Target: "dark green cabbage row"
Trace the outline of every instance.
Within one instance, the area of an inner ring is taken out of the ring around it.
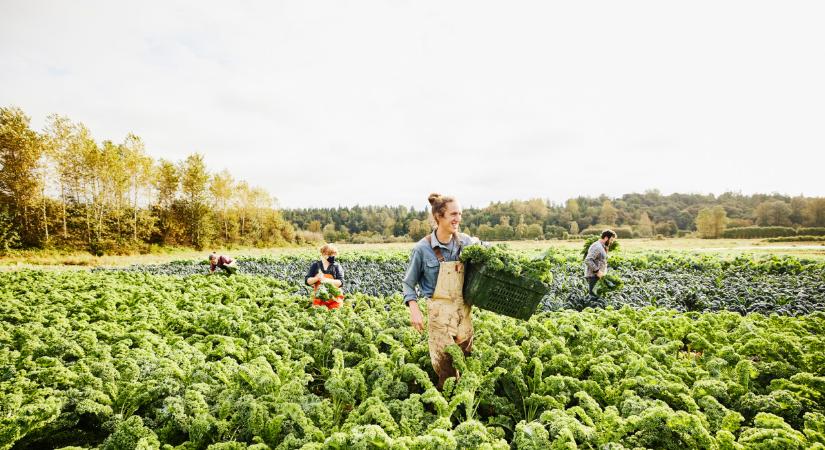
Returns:
[[[611,293],[595,303],[588,301],[580,256],[558,253],[552,255],[552,289],[543,302],[543,310],[550,310],[629,305],[634,307],[655,306],[685,311],[732,311],[744,314],[752,312],[798,315],[825,310],[825,264],[789,257],[774,257],[759,259],[740,257],[728,260],[710,256],[687,256],[659,253],[628,257],[619,254],[610,256],[610,270],[621,277],[625,284],[621,291]],[[404,252],[352,253],[340,259],[345,272],[345,291],[362,293],[375,296],[387,296],[399,293],[408,258]],[[311,255],[238,259],[240,273],[271,277],[301,286],[309,266],[314,259]],[[208,264],[204,261],[178,261],[159,265],[138,265],[116,270],[183,276],[208,273]]]

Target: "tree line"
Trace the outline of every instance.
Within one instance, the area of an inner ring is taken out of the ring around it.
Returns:
[[[559,204],[541,198],[524,201],[495,202],[483,208],[464,208],[462,226],[464,231],[486,240],[548,239],[597,234],[606,228],[614,228],[622,238],[663,236],[668,237],[691,234],[706,238],[720,238],[726,229],[766,227],[825,227],[825,198],[768,194],[743,195],[738,193],[725,193],[720,195],[680,194],[663,195],[655,190],[626,194],[618,198],[581,196]],[[402,239],[418,240],[430,230],[427,208],[396,206],[355,206],[351,207],[294,209],[283,211],[284,217],[298,228],[320,234],[328,241],[377,242]]]
[[[96,141],[87,127],[60,115],[49,116],[44,131],[31,130],[30,118],[17,107],[0,108],[0,250],[14,248],[88,249],[96,254],[150,250],[152,245],[197,247],[239,245],[264,247],[322,241],[381,242],[418,240],[431,229],[427,207],[408,206],[364,206],[278,210],[276,199],[264,190],[234,178],[227,170],[210,173],[201,154],[193,154],[179,162],[150,158],[140,137],[129,133],[122,142]],[[595,234],[610,226],[623,238],[694,234],[707,238],[730,237],[775,237],[779,226],[787,237],[803,227],[825,227],[825,198],[768,194],[662,194],[655,189],[641,193],[630,193],[617,198],[580,196],[560,203],[539,199],[494,202],[483,208],[465,208],[462,229],[485,240],[546,239]],[[763,233],[753,227],[775,228]]]
[[[263,189],[235,179],[226,171],[210,173],[201,154],[192,154],[181,161],[155,160],[147,155],[141,138],[133,134],[127,135],[122,142],[96,141],[86,126],[59,115],[49,116],[44,131],[34,131],[29,118],[20,108],[4,107],[0,109],[0,249],[29,248],[87,249],[96,254],[150,250],[152,245],[195,247],[200,249],[210,245],[232,245],[275,246],[297,242],[295,228],[281,216],[275,199]]]

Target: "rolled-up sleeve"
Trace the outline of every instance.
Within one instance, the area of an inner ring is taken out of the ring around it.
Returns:
[[[424,261],[419,251],[416,247],[413,251],[411,255],[410,261],[402,282],[402,288],[405,306],[410,300],[416,300],[418,297],[416,290],[416,286],[419,282],[423,269],[422,265]]]

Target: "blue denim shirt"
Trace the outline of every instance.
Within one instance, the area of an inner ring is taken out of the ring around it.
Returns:
[[[445,261],[457,261],[459,257],[459,251],[454,238],[446,245],[439,243],[434,231],[431,235],[431,243],[424,238],[417,242],[412,251],[411,258],[403,280],[403,295],[405,304],[412,300],[417,300],[419,296],[416,291],[416,284],[420,289],[420,297],[430,298],[434,291],[438,276],[440,265],[434,251],[434,247],[440,247]],[[479,243],[481,241],[462,233],[458,233],[462,246],[466,246]]]

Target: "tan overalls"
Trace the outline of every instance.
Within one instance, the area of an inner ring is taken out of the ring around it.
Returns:
[[[453,366],[451,357],[443,351],[451,343],[458,344],[466,356],[471,352],[473,339],[473,329],[471,315],[471,305],[465,304],[462,292],[464,280],[464,265],[458,261],[446,262],[439,248],[435,247],[435,252],[440,263],[439,272],[434,293],[428,303],[428,323],[429,349],[433,368],[438,376],[438,388],[441,389],[446,379],[450,377],[456,377],[460,375]]]

